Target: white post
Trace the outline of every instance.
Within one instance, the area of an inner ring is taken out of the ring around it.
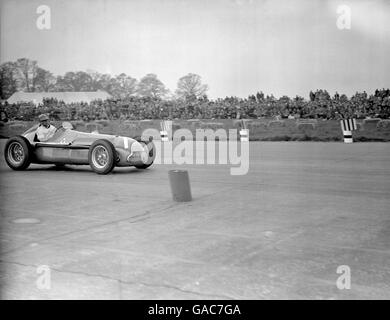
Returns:
[[[249,142],[249,129],[241,129],[239,133],[240,133],[240,138],[241,142]]]
[[[344,143],[353,143],[352,132],[351,130],[343,130]]]
[[[168,139],[168,132],[166,131],[160,131],[161,140],[162,142],[166,142],[170,141]]]
[[[163,142],[168,142],[171,138],[172,140],[172,121],[170,120],[163,120],[160,124],[161,129],[160,134],[162,143]]]

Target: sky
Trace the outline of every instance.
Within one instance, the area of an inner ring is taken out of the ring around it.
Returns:
[[[353,1],[323,0],[108,0],[0,0],[0,63],[24,57],[38,61],[39,66],[59,76],[68,71],[91,70],[116,75],[123,72],[138,79],[149,73],[155,73],[171,91],[175,90],[178,79],[189,73],[198,73],[209,87],[208,95],[212,98],[231,96],[246,97],[259,91],[279,97],[283,95],[308,97],[310,90],[325,89],[332,94],[337,91],[349,96],[358,91],[373,92],[376,88],[390,88],[390,0],[357,0]],[[50,29],[41,30],[37,26],[37,7],[47,5],[50,9]],[[347,5],[351,13],[350,28],[340,29],[337,24],[343,12],[337,12],[340,5]]]

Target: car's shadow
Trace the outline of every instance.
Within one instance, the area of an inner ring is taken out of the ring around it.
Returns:
[[[65,172],[82,173],[97,174],[88,166],[80,166],[70,165],[58,166],[48,165],[46,166],[42,165],[36,166],[32,165],[25,171],[46,172]],[[145,169],[138,169],[134,167],[116,167],[110,174],[116,175],[119,174],[144,174],[151,171],[151,168]]]

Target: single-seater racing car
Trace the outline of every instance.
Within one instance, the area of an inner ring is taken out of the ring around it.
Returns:
[[[106,174],[112,171],[116,167],[122,167],[133,166],[139,169],[145,169],[152,165],[156,155],[156,149],[151,137],[146,140],[106,134],[80,132],[75,130],[70,122],[63,122],[50,139],[44,142],[38,141],[36,133],[38,125],[33,126],[21,135],[12,137],[6,142],[4,151],[5,159],[9,167],[15,170],[25,170],[31,163],[44,164],[54,164],[59,166],[67,164],[76,165],[89,165],[97,174]]]

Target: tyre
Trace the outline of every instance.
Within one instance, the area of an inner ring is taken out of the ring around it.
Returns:
[[[17,136],[10,138],[7,142],[5,146],[4,153],[5,159],[9,167],[15,170],[23,170],[27,169],[31,162],[32,154],[32,149],[30,144],[28,140],[21,136]]]
[[[91,167],[96,173],[101,174],[108,174],[114,169],[115,165],[115,157],[116,153],[115,148],[111,142],[107,140],[102,139],[96,141],[90,146],[88,156],[89,163]]]
[[[152,165],[154,163],[149,163],[151,164],[136,165],[135,167],[138,169],[146,169]]]
[[[155,155],[156,150],[153,142],[149,142],[147,143],[143,141],[140,141],[140,142],[143,146],[147,146],[149,151],[148,154],[148,161],[144,164],[134,166],[138,169],[145,169],[149,167],[153,164],[156,154]]]

